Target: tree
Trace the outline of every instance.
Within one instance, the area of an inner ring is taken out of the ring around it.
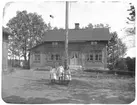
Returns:
[[[90,23],[85,27],[82,28],[84,29],[93,29],[93,27],[92,23]]]
[[[56,27],[54,27],[53,30],[60,30]]]
[[[92,25],[94,24],[90,23],[85,27],[82,28],[84,29],[88,29],[101,28],[110,28],[108,24],[101,24],[103,23]]]
[[[51,24],[49,23],[48,22],[47,29],[47,30],[51,30],[52,28]]]
[[[129,17],[126,18],[130,21],[133,21],[134,23],[135,19],[135,9],[134,5],[131,4],[133,3],[129,3],[130,7],[131,8],[126,11],[130,11],[129,15],[131,16]]]
[[[119,39],[117,33],[116,32],[112,32],[111,35],[112,36],[110,42],[109,40],[107,49],[108,53],[108,64],[110,65],[107,65],[111,68],[109,69],[114,69],[116,66],[116,64],[119,60],[119,58],[123,58],[124,54],[125,55],[127,48],[125,44],[120,40],[122,39]]]
[[[16,16],[9,20],[9,22],[7,24],[8,28],[10,29],[13,34],[13,36],[11,36],[10,40],[9,47],[12,53],[14,50],[14,52],[18,52],[19,53],[15,55],[18,55],[22,54],[22,55],[25,61],[25,63],[28,63],[30,58],[30,52],[27,50],[38,44],[42,42],[42,38],[45,32],[48,28],[48,27],[44,22],[41,16],[36,13],[27,13],[27,11],[23,10],[25,11],[17,11]]]
[[[129,3],[130,7],[130,9],[126,10],[130,12],[129,15],[129,17],[127,17],[128,21],[126,22],[129,24],[133,24],[133,28],[127,28],[126,31],[128,34],[135,35],[135,9],[134,5],[131,4],[133,3]]]
[[[107,24],[103,24],[102,23],[94,25],[95,28],[109,28],[109,25]]]

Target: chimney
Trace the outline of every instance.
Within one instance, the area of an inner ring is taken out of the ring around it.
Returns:
[[[79,27],[79,23],[75,23],[75,29],[81,29]]]

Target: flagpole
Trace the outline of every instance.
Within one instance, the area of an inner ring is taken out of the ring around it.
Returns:
[[[68,68],[68,4],[69,4],[67,0],[66,3],[66,8],[65,21],[65,29],[66,31],[65,36],[65,72]]]

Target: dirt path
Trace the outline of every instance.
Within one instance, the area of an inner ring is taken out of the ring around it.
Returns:
[[[126,104],[131,103],[134,99],[134,86],[131,86],[133,80],[133,78],[129,78],[128,80],[122,79],[104,79],[90,78],[90,77],[89,73],[83,75],[82,77],[80,73],[73,75],[73,79],[68,85],[68,86],[54,84],[50,84],[49,81],[49,76],[48,71],[29,71],[23,70],[25,71],[17,71],[11,74],[3,75],[2,78],[2,96],[4,101],[10,103],[25,103],[30,104],[34,103],[38,104],[45,103],[79,103],[84,104],[101,103],[108,104],[106,103],[113,104]]]

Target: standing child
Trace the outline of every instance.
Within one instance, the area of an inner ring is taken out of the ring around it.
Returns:
[[[52,69],[51,67],[50,74],[50,78],[51,82],[55,82],[56,79],[57,81],[56,70],[55,66],[54,65]]]

